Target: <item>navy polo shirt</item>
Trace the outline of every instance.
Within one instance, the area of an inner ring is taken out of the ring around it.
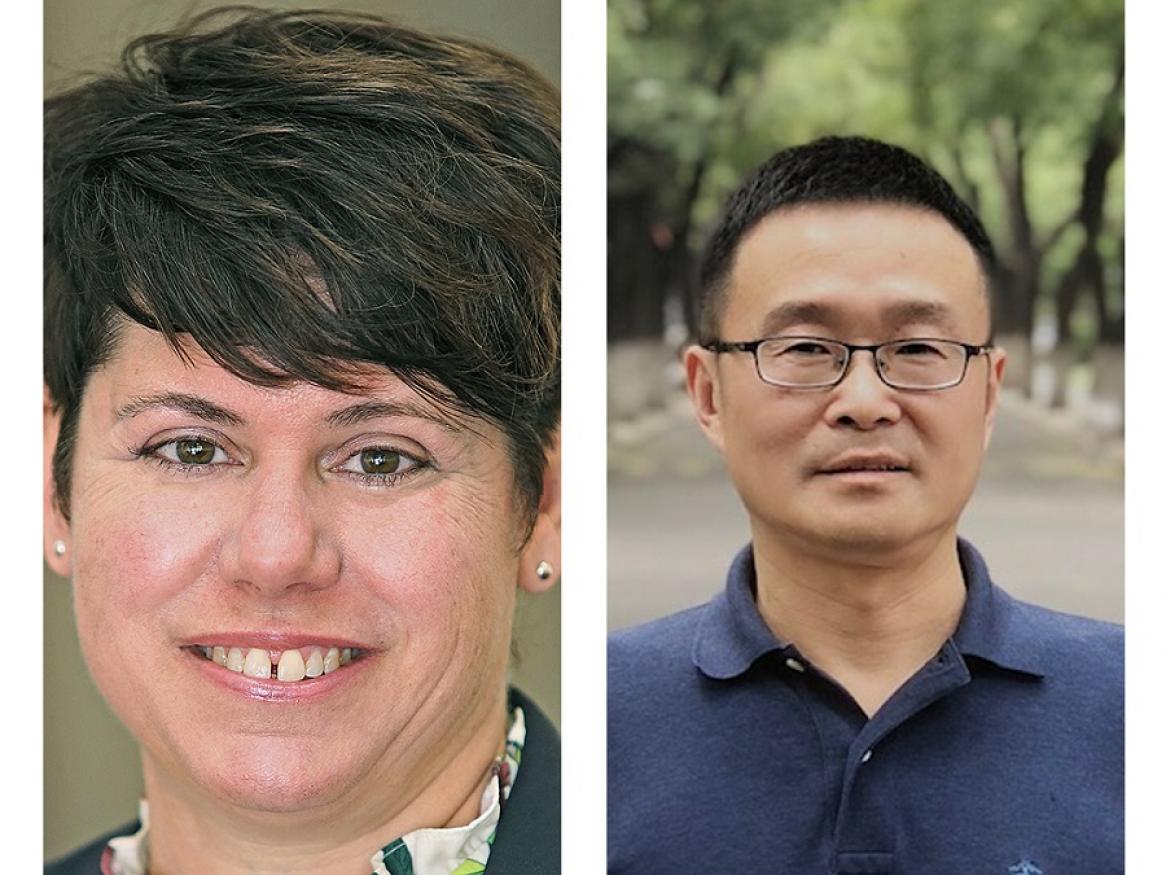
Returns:
[[[909,875],[1099,875],[1123,872],[1123,630],[1117,625],[1062,614],[1015,600],[993,585],[980,555],[962,539],[957,547],[968,595],[956,633],[870,719],[843,689],[770,631],[755,607],[753,550],[745,548],[731,565],[726,589],[706,605],[613,635],[609,640],[608,735],[608,873],[903,873]]]

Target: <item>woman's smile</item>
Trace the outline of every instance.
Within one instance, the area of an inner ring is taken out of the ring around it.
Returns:
[[[252,648],[204,645],[181,648],[190,667],[201,680],[258,702],[280,703],[316,701],[342,692],[363,676],[365,670],[376,657],[374,652],[320,645],[279,651],[258,647]]]

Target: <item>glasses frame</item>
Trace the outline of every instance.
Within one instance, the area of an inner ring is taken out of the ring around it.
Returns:
[[[862,345],[849,343],[831,338],[797,335],[786,336],[780,335],[742,342],[713,340],[701,343],[700,347],[715,353],[743,352],[752,354],[758,379],[767,384],[789,389],[816,389],[831,388],[840,384],[847,376],[855,351],[871,351],[877,375],[884,384],[895,390],[925,392],[953,388],[964,381],[972,357],[985,354],[995,347],[991,341],[978,345],[970,344],[946,338],[920,337],[901,338],[877,344]],[[910,342],[942,342],[960,347],[965,352],[963,366],[957,379],[940,385],[923,387],[897,384],[888,379],[879,358],[879,351],[886,347]],[[778,341],[813,341],[845,348],[845,355],[840,373],[831,381],[810,384],[785,382],[768,379],[762,374],[758,350],[765,342]]]

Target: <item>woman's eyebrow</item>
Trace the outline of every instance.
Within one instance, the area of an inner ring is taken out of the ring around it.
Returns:
[[[420,418],[433,423],[452,433],[458,433],[463,430],[450,418],[442,416],[438,413],[424,406],[408,401],[365,401],[348,406],[330,413],[326,420],[329,425],[335,427],[342,427],[355,425],[379,418],[402,417]]]
[[[117,420],[131,418],[149,410],[162,409],[177,410],[207,421],[223,425],[240,426],[245,423],[243,417],[217,404],[195,395],[184,393],[167,392],[158,394],[134,397],[116,411]]]

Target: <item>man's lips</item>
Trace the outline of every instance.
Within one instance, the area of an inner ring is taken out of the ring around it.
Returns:
[[[826,475],[897,473],[909,472],[911,468],[909,460],[899,454],[887,452],[866,453],[862,452],[851,452],[830,460],[818,468],[815,473]]]

